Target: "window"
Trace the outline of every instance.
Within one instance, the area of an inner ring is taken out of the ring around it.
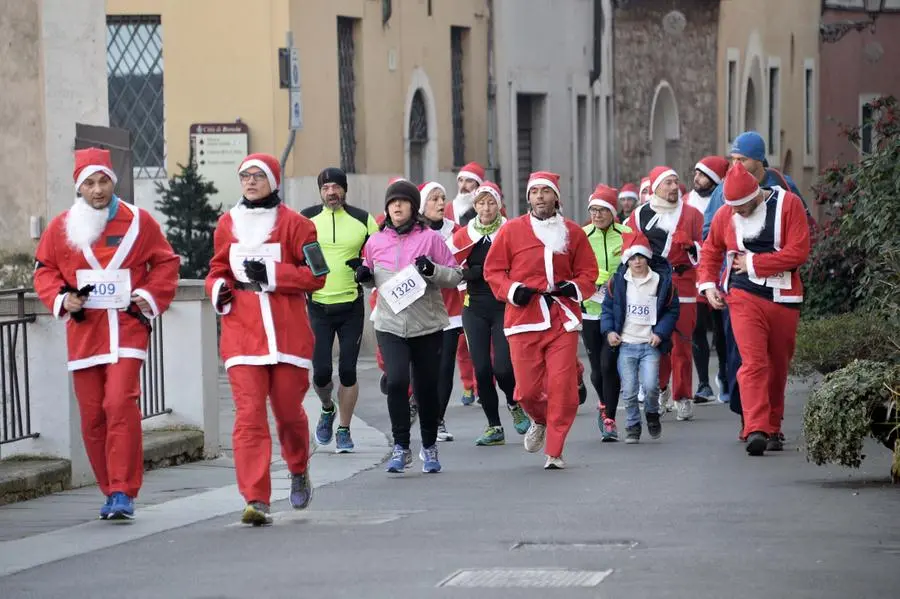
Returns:
[[[348,173],[356,173],[356,152],[357,148],[356,127],[356,96],[355,47],[354,30],[356,26],[357,19],[342,17],[337,17],[338,57],[339,107],[341,168]]]
[[[873,128],[874,123],[877,119],[878,115],[872,106],[872,102],[880,96],[877,94],[861,94],[859,97],[859,115],[860,137],[859,148],[861,154],[870,154],[877,142]]]
[[[804,63],[804,166],[809,167],[814,167],[816,162],[815,158],[816,138],[815,83],[815,64],[813,59],[807,59]]]
[[[781,142],[780,105],[781,96],[780,67],[780,58],[769,58],[768,71],[768,112],[767,133],[769,162],[776,166],[780,164]]]
[[[726,141],[729,145],[737,134],[737,87],[739,50],[730,47],[727,51],[727,64],[725,97],[726,103],[725,111],[726,115]]]
[[[453,152],[454,165],[461,166],[466,163],[465,148],[464,111],[464,72],[465,46],[468,39],[468,29],[461,27],[451,27],[451,80],[452,102]]]
[[[156,178],[165,176],[165,148],[164,123],[162,32],[160,15],[126,16],[107,16],[107,53],[108,105],[110,126],[131,131],[134,172],[135,178]]]
[[[425,153],[429,138],[427,112],[424,96],[422,90],[418,88],[413,97],[410,112],[410,119],[408,132],[410,151],[410,177],[412,181],[424,181],[426,172],[426,158]]]

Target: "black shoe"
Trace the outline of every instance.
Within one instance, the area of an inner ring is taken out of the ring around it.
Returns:
[[[768,439],[766,449],[768,451],[784,451],[784,435],[780,432],[774,434]]]
[[[658,439],[661,435],[662,426],[661,425],[659,413],[646,413],[647,427],[649,435],[652,439]]]
[[[642,425],[638,424],[630,427],[626,427],[626,435],[625,444],[635,444],[639,443],[641,434],[641,426]]]
[[[583,405],[586,401],[587,397],[587,390],[583,380],[579,380],[578,391],[579,405]]]
[[[755,456],[759,456],[763,455],[767,447],[769,439],[767,434],[757,431],[751,433],[748,437],[746,450],[749,455]]]
[[[380,390],[382,394],[386,396],[388,394],[386,373],[385,375],[384,372],[381,376],[380,381]]]

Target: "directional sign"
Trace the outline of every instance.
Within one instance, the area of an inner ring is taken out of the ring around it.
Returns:
[[[300,78],[299,55],[299,49],[291,47],[290,50],[290,87],[295,89],[300,87],[301,83]]]
[[[214,123],[212,124],[195,124],[190,126],[190,142],[194,160],[200,175],[215,185],[217,192],[212,199],[213,204],[221,203],[227,208],[233,205],[242,195],[237,170],[248,153],[248,126],[243,123]]]
[[[290,129],[297,130],[301,130],[303,127],[302,93],[300,89],[290,89]]]

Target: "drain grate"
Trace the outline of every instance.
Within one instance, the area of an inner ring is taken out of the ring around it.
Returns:
[[[597,571],[558,569],[463,569],[454,573],[439,583],[437,587],[494,588],[588,588],[598,586],[614,571],[610,570]]]
[[[619,549],[634,549],[639,546],[639,542],[634,540],[620,539],[611,539],[607,540],[572,542],[517,542],[510,547],[510,550],[560,551],[573,551],[596,550]]]

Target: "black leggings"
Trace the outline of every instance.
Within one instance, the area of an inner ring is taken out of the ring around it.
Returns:
[[[376,330],[376,338],[383,357],[387,382],[387,402],[395,445],[408,449],[410,444],[410,419],[408,389],[412,370],[413,393],[416,399],[423,447],[431,447],[436,441],[440,410],[438,395],[438,384],[443,335],[441,331],[418,337],[405,338]]]
[[[497,302],[485,306],[465,307],[462,316],[466,338],[476,377],[479,397],[489,426],[501,426],[499,411],[499,400],[494,382],[494,378],[506,396],[507,406],[516,406],[514,398],[515,381],[508,342],[503,330],[504,304]],[[493,348],[493,360],[491,353]]]
[[[720,378],[727,383],[728,379],[727,374],[727,346],[724,319],[726,315],[723,310],[717,310],[710,308],[711,319],[713,335],[713,343],[716,351]]]
[[[590,320],[584,319],[583,324],[582,337],[588,354],[591,370],[590,379],[608,418],[615,419],[618,406],[621,384],[617,366],[618,350],[610,347],[606,338],[601,332],[600,320]]]
[[[724,350],[724,330],[721,318],[721,312],[710,308],[707,303],[697,302],[697,320],[693,335],[693,358],[698,374],[698,381],[700,385],[709,385],[709,370],[710,348],[708,337],[708,331],[713,330],[713,340],[716,348],[720,374],[726,372],[726,354]]]
[[[333,367],[333,340],[337,334],[339,345],[338,372],[340,383],[343,387],[351,387],[357,383],[357,363],[365,318],[363,297],[352,302],[335,304],[321,304],[310,300],[308,307],[311,327],[314,335],[313,366],[313,382],[316,387],[325,387],[332,381]]]
[[[455,367],[457,348],[462,328],[456,328],[448,330],[444,330],[442,336],[442,348],[440,362],[438,382],[438,395],[440,408],[439,417],[439,421],[443,422],[450,399],[454,383]]]

